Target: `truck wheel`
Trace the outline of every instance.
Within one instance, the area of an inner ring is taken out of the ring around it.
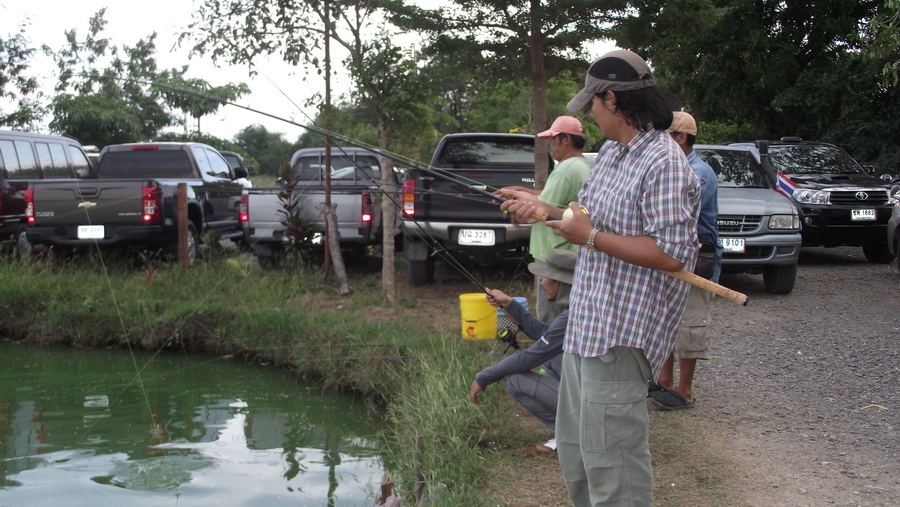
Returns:
[[[763,270],[763,277],[766,291],[773,294],[787,294],[791,292],[795,284],[797,265],[770,266],[765,266]]]
[[[872,263],[889,263],[896,257],[891,253],[886,242],[882,242],[880,243],[871,243],[863,246],[863,252],[867,260]]]
[[[34,247],[28,239],[24,230],[18,233],[15,249],[16,257],[22,261],[29,262],[34,259]]]
[[[187,247],[188,267],[193,266],[196,262],[199,256],[199,238],[194,224],[189,222],[188,224]],[[178,262],[178,243],[176,238],[175,242],[164,248],[164,252],[168,258],[174,262]]]
[[[409,275],[410,283],[414,286],[423,286],[433,282],[434,274],[434,261],[431,259],[420,261],[408,261],[409,265]]]
[[[900,231],[895,232],[895,240],[894,249],[896,262],[898,271],[900,271]]]

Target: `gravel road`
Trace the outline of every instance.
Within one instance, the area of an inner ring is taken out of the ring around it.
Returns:
[[[783,498],[786,504],[888,505],[900,503],[900,441],[897,430],[900,419],[900,374],[900,277],[895,263],[884,265],[866,263],[860,248],[810,249],[802,251],[797,283],[792,293],[781,297],[765,293],[760,275],[727,275],[722,283],[751,296],[750,306],[744,308],[719,300],[714,305],[715,336],[711,361],[700,363],[696,377],[697,418],[720,435],[722,452],[736,456],[748,469],[747,502],[751,504]]]

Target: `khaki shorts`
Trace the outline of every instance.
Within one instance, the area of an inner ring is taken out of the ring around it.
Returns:
[[[709,359],[710,329],[709,323],[711,314],[710,307],[712,297],[711,293],[692,286],[687,296],[685,308],[679,327],[679,331],[674,353],[678,359]]]

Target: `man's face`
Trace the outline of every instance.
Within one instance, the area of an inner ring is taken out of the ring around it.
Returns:
[[[613,99],[610,92],[606,91],[600,96],[596,95],[592,98],[591,115],[598,126],[603,130],[604,134],[608,136],[610,127],[612,126],[614,117]]]
[[[557,299],[559,292],[559,282],[550,278],[542,277],[541,279],[541,283],[546,293],[548,301],[554,301]]]
[[[568,136],[561,134],[559,134],[550,138],[549,148],[550,152],[553,159],[559,161],[565,152],[566,144],[568,140]]]

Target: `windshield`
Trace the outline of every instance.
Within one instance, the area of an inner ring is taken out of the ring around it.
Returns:
[[[740,187],[763,188],[768,187],[763,173],[758,163],[749,151],[739,150],[696,149],[697,154],[710,165],[717,176],[718,187]]]
[[[242,166],[241,162],[237,155],[231,154],[221,154],[228,164],[231,170],[240,169]]]
[[[863,172],[856,162],[842,150],[836,147],[828,145],[777,145],[769,147],[769,159],[775,169],[786,174],[825,174],[858,173]]]
[[[451,141],[445,144],[438,163],[439,166],[494,164],[505,165],[534,165],[534,145],[532,140],[514,140],[506,141],[465,139],[467,140]]]
[[[98,173],[101,178],[156,178],[193,177],[193,170],[187,152],[180,150],[136,150],[134,151],[110,151],[104,154],[100,161]]]

